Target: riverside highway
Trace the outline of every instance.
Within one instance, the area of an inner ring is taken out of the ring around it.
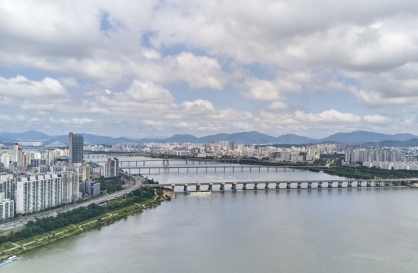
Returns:
[[[18,217],[8,221],[0,223],[0,232],[10,231],[22,228],[28,221],[34,220],[37,218],[41,218],[50,216],[55,215],[58,213],[64,212],[81,207],[87,206],[93,203],[100,204],[108,202],[109,200],[113,200],[124,196],[141,187],[143,183],[143,177],[137,177],[121,172],[121,176],[135,182],[130,186],[130,187],[120,191],[110,194],[86,200],[80,203],[70,204],[64,206],[56,209],[48,210],[43,212],[35,213],[30,215]]]

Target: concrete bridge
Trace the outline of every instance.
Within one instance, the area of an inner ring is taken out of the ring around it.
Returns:
[[[239,163],[240,159],[176,159],[178,158],[174,159],[169,158],[168,160],[171,162],[180,162],[187,165],[190,164],[216,164],[235,163]],[[128,166],[129,167],[137,167],[146,166],[146,162],[162,162],[164,161],[163,157],[162,159],[158,159],[136,160],[129,161],[123,160],[119,160],[120,167]],[[95,163],[106,163],[108,158],[114,158],[110,156],[100,155],[100,157],[92,157],[84,158],[84,160],[93,158],[100,159],[105,158],[106,160],[103,160],[95,161]]]
[[[120,168],[124,170],[128,170],[128,173],[130,173],[131,169],[138,169],[139,174],[151,174],[151,170],[158,170],[158,173],[164,172],[166,173],[175,172],[180,173],[180,170],[184,170],[188,173],[191,172],[198,173],[199,171],[207,173],[208,171],[221,172],[231,171],[234,173],[236,170],[241,172],[248,171],[250,172],[255,171],[259,172],[264,171],[273,171],[277,172],[282,170],[283,171],[292,170],[290,171],[295,171],[295,169],[299,169],[301,171],[306,170],[310,168],[325,169],[330,167],[320,166],[254,166],[250,165],[240,166],[236,165],[228,166],[211,166],[191,167],[185,166],[173,167],[163,167],[165,166],[157,167],[152,167],[130,166],[121,166],[120,164]],[[145,171],[148,170],[148,172]]]
[[[322,180],[308,181],[304,180],[294,181],[244,181],[222,182],[207,182],[185,183],[163,184],[157,184],[143,185],[143,187],[160,188],[170,188],[174,191],[175,187],[183,187],[183,192],[188,192],[189,190],[198,192],[203,191],[213,191],[215,186],[219,188],[220,191],[231,190],[233,191],[238,190],[248,190],[247,186],[251,186],[255,190],[263,189],[267,190],[271,188],[276,189],[310,189],[315,188],[319,189],[326,188],[351,188],[355,187],[359,188],[364,187],[378,187],[401,186],[406,186],[418,182],[418,178],[413,178],[411,179],[386,179],[364,180]]]

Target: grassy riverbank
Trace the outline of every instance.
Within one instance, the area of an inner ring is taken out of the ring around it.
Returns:
[[[152,196],[148,196],[146,200],[135,198],[136,196],[124,199],[114,201],[106,205],[105,209],[102,209],[100,214],[95,215],[85,220],[70,224],[44,232],[31,236],[17,240],[16,241],[16,236],[4,235],[11,239],[0,244],[0,261],[4,260],[13,255],[16,255],[53,242],[70,236],[98,226],[109,224],[133,214],[139,213],[146,209],[155,207],[165,200],[170,200],[171,195],[160,190],[155,192]],[[34,226],[36,231],[38,229],[44,224],[54,219],[59,222],[59,214],[56,218],[48,217],[50,219],[41,219],[41,223],[37,223],[38,220],[27,224],[24,229],[31,230]],[[136,202],[133,200],[139,201],[141,202]]]

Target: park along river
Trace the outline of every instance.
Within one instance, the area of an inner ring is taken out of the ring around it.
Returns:
[[[20,255],[20,260],[2,267],[0,272],[87,272],[91,273],[106,272],[394,272],[418,272],[418,189],[403,187],[364,188],[305,189],[281,189],[191,193],[185,194],[179,189],[176,199],[123,220],[67,238]],[[217,181],[273,180],[297,180],[342,179],[327,174],[303,171],[287,172],[186,173],[152,174],[148,176],[162,183],[169,183]]]

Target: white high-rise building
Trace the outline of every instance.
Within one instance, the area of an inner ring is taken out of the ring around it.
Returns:
[[[62,202],[68,204],[66,203],[71,203],[72,201],[76,201],[79,197],[79,176],[77,173],[71,172],[63,172],[61,173],[62,183]]]
[[[0,174],[0,193],[4,193],[4,194],[3,198],[8,199],[14,199],[14,187],[15,189],[14,176],[11,174]]]
[[[4,192],[0,192],[0,219],[13,218],[14,216],[14,201],[3,197],[5,196]]]
[[[36,175],[28,177],[19,177],[16,183],[16,196],[15,200],[16,206],[16,214],[23,214],[41,211],[47,208],[62,204],[63,197],[62,194],[62,179],[56,174],[48,174],[44,175]]]

